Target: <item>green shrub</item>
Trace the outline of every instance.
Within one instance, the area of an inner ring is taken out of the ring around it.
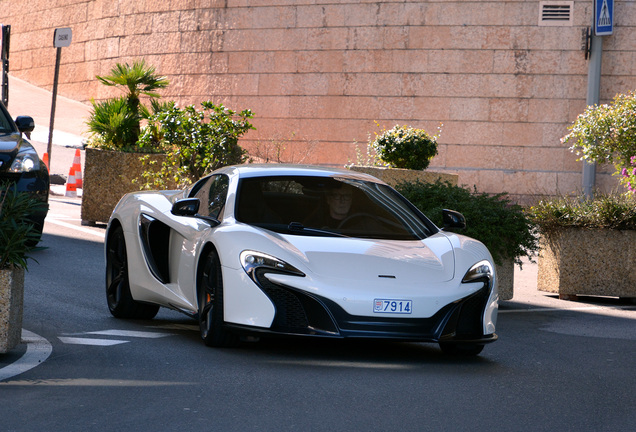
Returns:
[[[139,120],[130,109],[125,97],[119,97],[100,102],[91,101],[93,109],[87,124],[89,129],[93,135],[90,142],[92,147],[108,150],[131,151],[137,151],[136,141],[137,139],[134,133],[135,127],[139,124]]]
[[[417,170],[425,170],[429,165],[431,160],[437,153],[437,136],[430,136],[427,132],[422,129],[416,129],[409,127],[396,125],[393,129],[387,130],[376,136],[375,140],[371,144],[379,159],[390,167]]]
[[[621,194],[602,194],[596,193],[594,199],[587,199],[583,197],[565,197],[540,201],[539,203],[529,209],[529,216],[543,234],[549,234],[562,227],[597,228],[624,230],[636,230],[636,199],[633,195]]]
[[[461,212],[467,220],[467,228],[461,233],[481,241],[488,248],[497,264],[501,264],[506,259],[513,259],[516,264],[521,265],[521,257],[531,258],[538,249],[538,240],[533,225],[521,206],[513,203],[508,199],[506,194],[489,195],[484,193],[478,193],[476,189],[472,193],[465,188],[453,185],[447,182],[423,183],[418,181],[413,183],[401,183],[395,188],[423,212],[438,226],[443,226],[442,215],[442,209],[451,209]]]
[[[39,206],[47,205],[24,192],[19,192],[13,187],[7,184],[0,184],[0,269],[15,267],[27,269],[28,265],[29,254],[35,247],[39,240],[39,233],[32,223],[28,223],[28,216]]]
[[[618,94],[611,104],[589,106],[584,113],[580,114],[570,128],[570,132],[561,140],[565,143],[571,143],[571,150],[580,156],[580,160],[602,163],[613,163],[616,169],[614,175],[619,176],[621,182],[631,193],[636,193],[636,93],[630,92],[626,94]]]
[[[166,180],[174,181],[178,186],[185,186],[223,166],[244,163],[247,159],[245,150],[238,144],[239,138],[253,127],[248,120],[254,116],[250,110],[245,110],[238,114],[222,105],[217,106],[208,101],[201,104],[203,108],[200,112],[192,105],[182,109],[172,104],[162,111],[150,117],[148,126],[144,129],[139,141],[140,148],[159,148],[167,155],[167,159],[159,171],[147,170],[144,174],[145,188],[161,188],[166,186]]]

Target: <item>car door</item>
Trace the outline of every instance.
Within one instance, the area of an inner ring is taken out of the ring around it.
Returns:
[[[198,254],[204,238],[213,227],[208,221],[194,217],[173,216],[174,224],[179,225],[178,229],[172,229],[170,236],[170,273],[176,275],[176,283],[167,284],[169,301],[174,305],[195,312],[197,311],[196,288],[196,277]],[[223,218],[229,187],[229,177],[223,173],[204,178],[193,187],[189,197],[200,199],[199,215],[212,218],[219,220]]]

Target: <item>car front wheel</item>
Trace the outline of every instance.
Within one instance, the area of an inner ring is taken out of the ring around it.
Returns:
[[[207,255],[202,263],[201,271],[199,272],[197,284],[198,290],[198,312],[200,331],[202,339],[207,346],[218,347],[227,347],[236,345],[238,341],[237,336],[229,332],[223,328],[224,321],[223,302],[223,281],[220,261],[217,252],[212,249]]]

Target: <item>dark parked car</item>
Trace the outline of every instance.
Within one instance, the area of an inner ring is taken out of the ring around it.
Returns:
[[[0,101],[0,184],[8,183],[20,191],[29,193],[46,204],[35,209],[30,219],[41,234],[46,215],[48,211],[48,199],[50,183],[48,170],[34,148],[26,139],[23,134],[29,135],[34,129],[34,120],[28,116],[20,116],[13,120],[4,105]]]

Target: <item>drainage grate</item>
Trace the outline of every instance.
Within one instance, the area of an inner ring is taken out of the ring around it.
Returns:
[[[573,22],[573,1],[558,2],[554,1],[540,1],[539,26],[572,26]]]

